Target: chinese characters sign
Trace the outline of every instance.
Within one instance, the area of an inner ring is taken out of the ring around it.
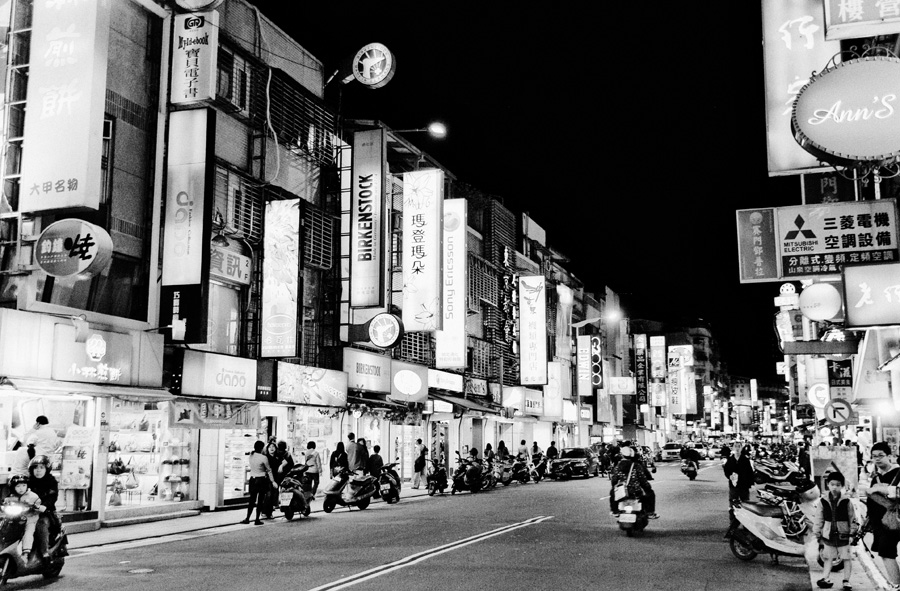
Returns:
[[[791,116],[794,101],[800,91],[809,81],[810,72],[819,70],[841,49],[839,41],[825,41],[823,12],[821,0],[794,0],[787,2],[780,0],[764,0],[762,4],[768,161],[769,175],[792,174],[819,167],[817,159],[803,149],[794,141],[791,129]]]
[[[300,271],[300,235],[301,199],[271,201],[266,204],[264,242],[261,352],[263,357],[297,357],[298,313],[298,287]]]
[[[738,245],[740,268],[740,279],[742,283],[777,280],[779,276],[778,263],[776,253],[775,218],[775,211],[771,208],[752,210],[737,210]]]
[[[215,85],[217,69],[218,37],[219,24],[218,11],[177,15],[175,19],[175,29],[172,39],[172,78],[171,103],[176,104],[196,102],[215,98]]]
[[[233,283],[246,286],[251,284],[251,273],[252,259],[233,251],[211,244],[210,261],[210,272],[211,276]]]
[[[665,336],[652,336],[649,338],[650,352],[650,377],[653,379],[665,379],[666,375],[666,359]]]
[[[384,136],[382,129],[355,132],[353,137],[350,248],[350,306],[355,307],[374,307],[382,305],[383,299],[382,239]]]
[[[73,326],[57,323],[54,327],[53,351],[51,373],[53,379],[66,381],[121,385],[125,386],[132,385],[132,339],[130,335],[93,330],[85,343],[76,343],[76,330]]]
[[[106,87],[106,75],[110,10],[110,0],[98,0],[89,2],[40,1],[34,3],[27,96],[24,125],[28,132],[28,140],[22,154],[20,207],[23,212],[45,211],[66,208],[98,209],[101,192],[101,159]]]
[[[844,268],[843,278],[846,307],[846,323],[848,327],[855,327],[900,324],[900,262],[890,264],[870,265],[852,265]]]
[[[444,201],[443,228],[443,274],[442,278],[443,296],[443,328],[435,333],[435,363],[437,368],[466,368],[467,347],[466,336],[467,257],[466,256],[467,212],[465,199],[449,199]]]
[[[523,276],[519,278],[520,336],[520,383],[524,385],[542,385],[547,383],[547,337],[545,277],[541,275],[535,276]]]
[[[443,212],[443,171],[435,169],[403,173],[403,235],[402,248],[403,290],[402,319],[405,328],[410,331],[433,331],[442,329],[441,272],[441,224]],[[464,249],[461,254],[465,265]]]
[[[648,404],[648,390],[647,335],[643,334],[636,334],[634,337],[635,359],[635,384],[636,404],[640,405],[644,404]]]
[[[825,16],[826,28],[825,37],[829,40],[854,39],[871,36],[895,34],[900,32],[900,3],[896,0],[825,0]]]
[[[65,219],[52,224],[43,231],[38,239],[35,251],[35,261],[49,275],[56,277],[66,277],[77,274],[85,274],[90,275],[102,272],[110,261],[113,248],[112,239],[104,229],[78,219]]]

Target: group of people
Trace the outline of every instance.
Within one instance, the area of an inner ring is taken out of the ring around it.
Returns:
[[[249,467],[250,473],[249,492],[250,498],[245,519],[239,523],[249,524],[252,513],[256,510],[254,525],[263,525],[262,515],[272,520],[274,511],[277,506],[278,488],[282,481],[296,464],[288,449],[286,441],[277,441],[275,437],[270,437],[268,442],[256,441],[249,458]],[[310,480],[312,494],[315,495],[319,484],[322,467],[321,457],[314,441],[309,441],[302,462],[309,467],[305,473]]]

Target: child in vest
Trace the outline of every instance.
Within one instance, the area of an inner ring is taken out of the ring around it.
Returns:
[[[821,498],[821,508],[814,522],[814,534],[823,545],[822,557],[823,563],[823,576],[817,582],[817,587],[825,589],[830,588],[834,585],[829,579],[831,573],[833,560],[839,558],[843,560],[843,591],[850,591],[851,559],[850,544],[858,529],[854,508],[849,497],[844,493],[845,477],[839,472],[832,472],[826,476],[827,494]]]
[[[13,493],[7,497],[6,502],[18,502],[28,507],[26,514],[26,522],[24,534],[22,540],[23,555],[27,558],[31,551],[33,545],[37,523],[41,512],[45,510],[41,503],[40,497],[35,493],[28,489],[28,476],[14,476],[10,481],[10,485],[12,489]]]

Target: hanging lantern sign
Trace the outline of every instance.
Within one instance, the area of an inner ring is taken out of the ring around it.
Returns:
[[[49,275],[61,278],[76,275],[93,275],[102,272],[111,260],[113,245],[110,235],[102,228],[79,219],[64,219],[51,224],[41,234],[37,241],[35,257],[38,266]]]

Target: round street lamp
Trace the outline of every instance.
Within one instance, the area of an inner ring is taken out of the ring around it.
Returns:
[[[442,122],[433,122],[428,125],[429,126],[424,128],[393,130],[394,132],[399,133],[426,132],[436,139],[443,139],[447,134],[447,128]]]

